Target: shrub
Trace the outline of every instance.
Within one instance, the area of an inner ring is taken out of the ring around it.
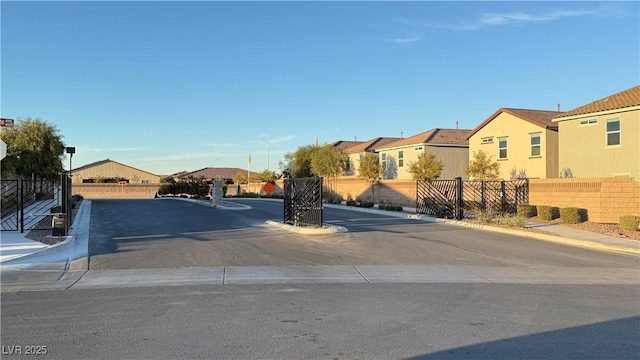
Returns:
[[[625,230],[638,231],[640,231],[638,228],[640,225],[640,216],[626,215],[620,217],[620,227]]]
[[[545,221],[549,221],[553,220],[553,210],[551,206],[545,206],[541,205],[536,207],[536,209],[539,219]]]
[[[487,211],[482,211],[480,210],[475,213],[477,219],[482,223],[491,223],[493,218],[493,214],[491,212]]]
[[[532,206],[524,204],[518,204],[517,207],[517,216],[524,218],[530,218],[532,215],[532,210],[533,210]]]
[[[367,208],[371,208],[375,205],[374,204],[373,202],[365,201],[361,201],[358,205],[360,207]]]
[[[347,200],[346,203],[347,206],[356,206],[358,205],[356,201],[354,200]]]
[[[573,207],[569,207],[567,208],[561,208],[560,211],[560,217],[562,221],[562,223],[569,224],[576,224],[580,222],[581,222],[581,216],[577,208]]]
[[[326,202],[330,204],[341,204],[343,200],[341,196],[337,194],[331,193],[325,193],[323,197]]]
[[[525,218],[520,216],[506,215],[499,217],[497,221],[500,224],[509,226],[514,227],[524,228],[525,220]]]

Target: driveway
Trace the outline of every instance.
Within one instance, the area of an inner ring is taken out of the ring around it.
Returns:
[[[346,227],[349,231],[345,233],[314,235],[299,234],[266,225],[267,220],[282,220],[282,203],[277,201],[233,200],[252,206],[250,210],[232,211],[206,207],[189,202],[170,200],[94,200],[92,207],[89,249],[89,269],[126,269],[234,266],[322,266],[345,265],[387,265],[533,267],[611,268],[638,266],[636,258],[543,242],[506,234],[492,233],[440,223],[427,223],[411,219],[401,219],[381,214],[365,213],[325,207],[324,218],[326,223]]]

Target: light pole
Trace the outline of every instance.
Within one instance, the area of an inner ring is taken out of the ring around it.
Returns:
[[[267,155],[268,165],[267,170],[270,171],[270,158],[269,141],[264,139],[262,140],[267,143]]]
[[[70,200],[71,196],[70,195],[71,191],[70,186],[71,186],[72,168],[72,158],[75,151],[75,147],[66,147],[65,149],[66,153],[70,155],[69,176],[67,180],[66,178],[62,186],[62,197],[64,198],[63,202],[66,204],[63,207],[65,215],[65,234],[67,234],[71,226],[71,222],[72,204]]]

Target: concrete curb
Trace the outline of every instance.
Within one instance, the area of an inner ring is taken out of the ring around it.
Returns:
[[[552,242],[560,244],[591,249],[618,253],[630,255],[640,256],[640,249],[610,244],[606,244],[585,240],[574,239],[561,236],[543,234],[512,229],[508,229],[479,224],[447,219],[442,219],[420,214],[410,214],[376,209],[352,207],[343,205],[328,204],[324,204],[324,207],[380,214],[402,218],[414,219],[426,222],[435,223],[444,223],[476,229],[526,237],[533,239]]]
[[[304,227],[294,226],[280,222],[268,220],[269,221],[264,222],[268,225],[286,230],[292,232],[303,234],[321,234],[342,233],[349,231],[344,227],[328,225],[325,225],[321,228],[310,228]]]

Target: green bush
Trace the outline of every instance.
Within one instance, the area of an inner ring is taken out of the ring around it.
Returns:
[[[545,221],[549,221],[553,220],[553,210],[551,206],[547,206],[541,205],[536,207],[536,209],[539,219]]]
[[[638,228],[640,225],[640,216],[626,215],[620,217],[620,227],[625,230],[638,231],[640,231]]]
[[[509,215],[506,215],[499,217],[497,221],[500,224],[509,226],[514,227],[524,228],[525,220],[525,218],[518,215],[518,216]]]
[[[347,200],[346,203],[347,206],[356,206],[359,204],[354,200]]]
[[[562,221],[562,223],[569,224],[576,224],[580,222],[581,222],[581,216],[578,210],[578,208],[572,207],[569,207],[565,208],[561,208],[560,211],[560,217]]]
[[[333,193],[325,193],[323,196],[324,199],[327,203],[332,204],[341,204],[343,200],[341,196],[337,194]]]
[[[532,211],[533,209],[531,205],[522,204],[518,204],[517,207],[517,216],[524,218],[529,218],[533,216]]]
[[[395,211],[402,211],[403,209],[403,207],[398,205],[389,205],[379,204],[378,207],[380,210]]]
[[[372,208],[374,207],[374,203],[373,202],[365,201],[361,201],[358,205],[359,207],[366,208]]]

